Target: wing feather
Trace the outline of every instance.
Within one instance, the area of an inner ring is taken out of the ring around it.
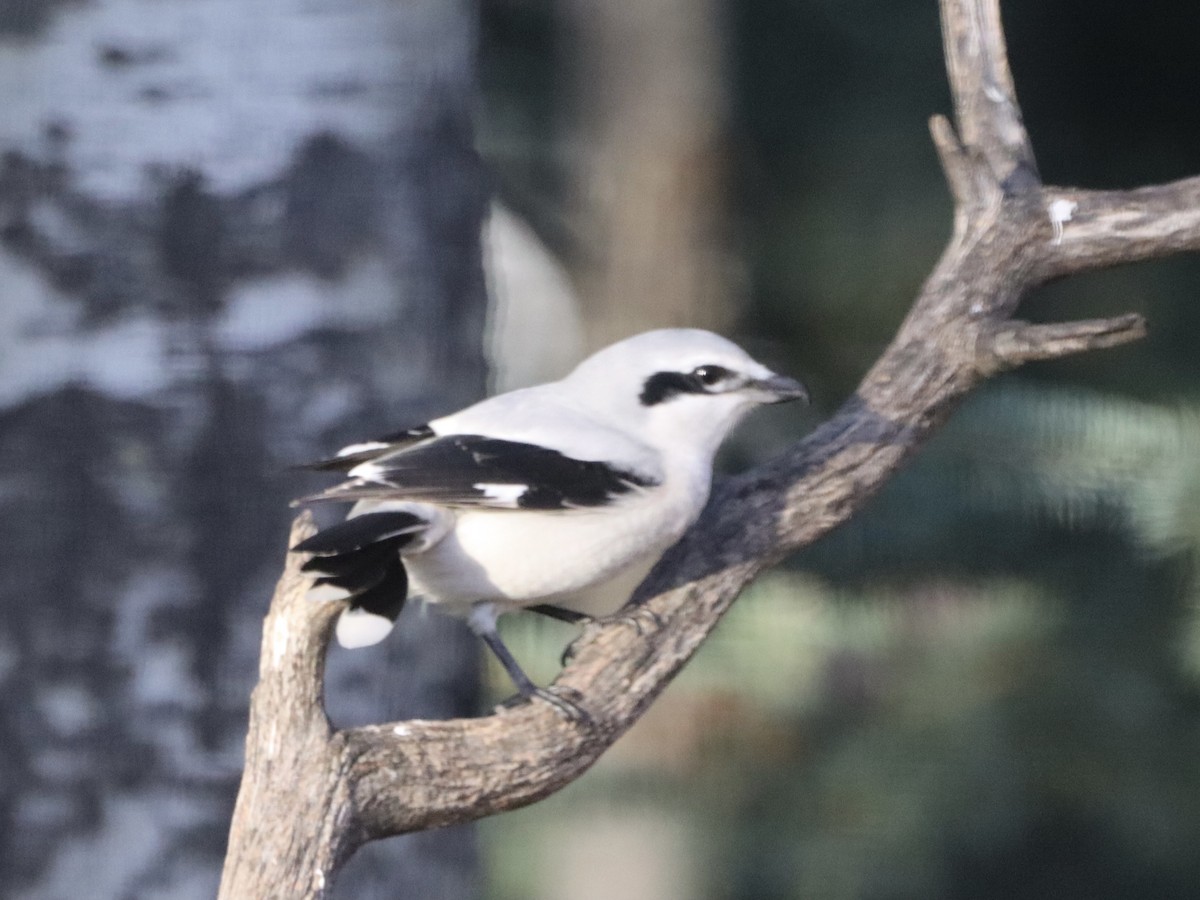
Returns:
[[[552,449],[531,444],[476,435],[454,435],[423,441],[367,459],[349,470],[349,479],[324,491],[301,499],[295,503],[397,499],[419,501],[454,507],[551,510],[603,507],[631,491],[653,487],[660,482],[651,475],[599,461],[581,460]]]
[[[295,468],[316,471],[339,471],[347,473],[363,463],[397,452],[434,437],[434,432],[428,424],[393,433],[375,440],[356,443],[343,448],[333,457],[302,464]]]

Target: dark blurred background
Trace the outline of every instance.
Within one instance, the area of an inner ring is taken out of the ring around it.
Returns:
[[[749,421],[723,462],[739,469],[785,445],[841,403],[889,339],[949,237],[951,209],[925,123],[948,107],[935,2],[645,0],[639,4],[490,0],[480,3],[290,0],[255,9],[239,2],[0,3],[0,604],[0,819],[0,892],[19,897],[199,898],[213,895],[236,779],[261,617],[283,554],[288,498],[312,486],[285,467],[351,440],[415,423],[499,388],[555,377],[587,350],[650,326],[715,327],[814,388],[810,412],[772,410]],[[984,387],[864,513],[756,584],[644,720],[581,780],[542,804],[468,828],[385,842],[351,861],[338,896],[671,900],[1196,897],[1200,892],[1199,590],[1192,564],[1200,532],[1200,409],[1197,404],[1200,260],[1181,258],[1068,280],[1027,297],[1020,315],[1051,321],[1137,311],[1150,319],[1150,338],[1132,347],[1024,369]],[[1051,184],[1120,188],[1200,174],[1200,7],[1177,0],[1127,4],[1051,0],[1004,7],[1012,70],[1043,178]],[[385,648],[331,656],[331,711],[338,722],[465,713],[504,695],[502,674],[478,696],[476,645],[438,616],[413,613]],[[546,681],[571,629],[509,616],[513,649]]]

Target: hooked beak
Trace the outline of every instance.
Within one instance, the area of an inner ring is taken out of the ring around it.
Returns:
[[[779,403],[799,400],[806,404],[810,401],[809,393],[806,387],[796,379],[780,375],[772,375],[766,378],[756,380],[753,385],[772,397],[766,402],[773,403]]]

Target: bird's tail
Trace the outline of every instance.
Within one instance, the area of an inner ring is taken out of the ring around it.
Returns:
[[[349,604],[339,618],[336,633],[339,644],[350,648],[367,646],[381,641],[391,630],[407,599],[408,577],[399,553],[429,526],[426,520],[410,512],[388,511],[356,515],[321,531],[291,548],[293,552],[313,554],[302,566],[302,570],[317,575],[309,596],[318,600],[348,600]]]

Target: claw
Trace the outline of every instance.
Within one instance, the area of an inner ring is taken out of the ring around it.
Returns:
[[[560,656],[560,668],[565,668],[573,659],[575,655],[575,645],[576,641],[572,641],[564,648]]]
[[[605,619],[589,618],[583,626],[582,632],[564,648],[560,657],[560,666],[564,668],[573,661],[577,653],[577,646],[582,642],[586,642],[595,636],[596,632],[602,630],[609,620]]]
[[[591,728],[595,723],[591,716],[578,702],[583,698],[577,692],[571,691],[576,697],[569,698],[562,696],[550,689],[539,688],[535,696],[554,707],[557,712],[569,722]]]
[[[665,622],[661,616],[644,606],[629,606],[620,610],[612,616],[612,621],[628,625],[633,628],[640,637],[651,631],[660,630],[664,627]]]
[[[592,717],[579,703],[577,699],[564,697],[550,689],[535,687],[529,696],[519,692],[496,706],[496,710],[506,710],[515,708],[524,703],[540,700],[552,706],[559,715],[568,722],[591,728],[595,723]],[[574,691],[570,692],[581,700],[583,696]]]

